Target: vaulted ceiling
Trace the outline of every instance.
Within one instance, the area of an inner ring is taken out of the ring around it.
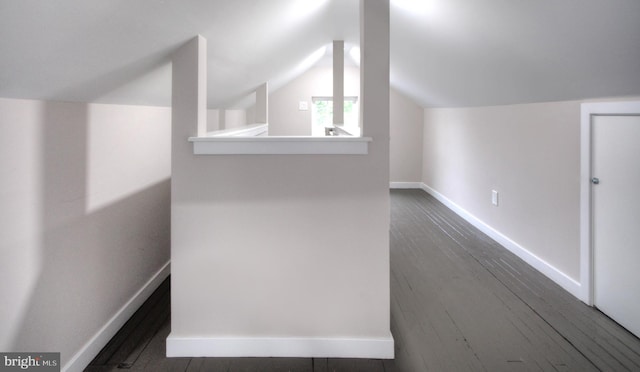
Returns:
[[[318,59],[309,59],[317,50],[337,39],[345,40],[348,47],[359,45],[358,0],[120,0],[98,1],[66,0],[0,0],[0,97],[127,104],[170,105],[170,54],[195,35],[201,34],[209,41],[208,85],[210,108],[230,106],[266,80],[273,90],[293,79]],[[547,0],[525,1],[493,0],[391,0],[391,84],[424,106],[447,107],[489,105],[579,99],[640,94],[640,0]]]

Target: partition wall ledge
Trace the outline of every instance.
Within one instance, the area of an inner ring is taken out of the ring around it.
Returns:
[[[190,137],[188,141],[193,143],[193,154],[198,155],[262,155],[279,154],[302,155],[312,154],[323,155],[368,155],[368,144],[373,141],[371,137],[359,137],[339,136],[331,137],[285,136],[281,137],[275,136],[265,136],[263,137]]]

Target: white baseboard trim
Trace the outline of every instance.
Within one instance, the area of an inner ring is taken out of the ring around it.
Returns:
[[[65,372],[82,372],[119,330],[151,295],[170,274],[170,260],[164,266],[151,277],[142,287],[118,311],[71,359],[60,369]]]
[[[468,222],[490,237],[523,260],[531,266],[543,274],[577,298],[582,300],[582,291],[581,284],[539,257],[529,251],[508,237],[482,221],[446,197],[422,182],[422,189],[431,195]]]
[[[166,341],[167,357],[293,357],[316,358],[355,358],[394,359],[394,341],[391,335],[385,338],[357,339],[335,338],[236,338],[224,337],[220,338],[212,337],[208,338],[178,337],[170,334]]]
[[[420,182],[390,182],[390,189],[421,189],[422,187],[422,183]]]

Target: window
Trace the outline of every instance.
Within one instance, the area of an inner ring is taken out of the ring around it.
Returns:
[[[333,97],[328,97],[312,97],[312,136],[320,136],[333,135],[329,133],[337,133],[333,121]],[[341,128],[352,135],[356,136],[360,136],[359,125],[359,119],[358,100],[356,96],[349,96],[344,98],[344,124]]]

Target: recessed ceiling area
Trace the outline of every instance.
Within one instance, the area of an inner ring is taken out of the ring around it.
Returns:
[[[335,39],[353,47],[359,45],[358,0],[235,0],[198,0],[184,1],[154,0],[91,2],[60,0],[54,2],[0,0],[0,97],[49,100],[169,106],[170,102],[170,56],[182,44],[199,33],[208,40],[208,105],[212,108],[231,106],[267,80],[273,92],[302,73],[301,63]],[[425,1],[391,0],[391,84],[424,107],[457,107],[580,99],[640,94],[640,2],[636,0],[543,0],[532,2],[507,2],[496,0],[431,0]]]

